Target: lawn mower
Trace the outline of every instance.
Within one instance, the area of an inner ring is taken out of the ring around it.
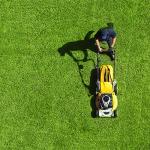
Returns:
[[[96,90],[96,98],[95,102],[96,110],[96,116],[101,117],[117,117],[117,108],[118,104],[117,95],[117,83],[115,77],[115,59],[113,60],[114,64],[114,70],[113,67],[110,65],[101,65],[103,66],[99,67],[99,53],[97,53],[97,62],[96,69],[97,73]],[[115,53],[114,51],[114,55],[115,57]]]

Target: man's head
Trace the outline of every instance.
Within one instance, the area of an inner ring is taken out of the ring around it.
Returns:
[[[115,25],[111,22],[110,22],[108,23],[107,24],[108,28],[113,28],[114,26]]]

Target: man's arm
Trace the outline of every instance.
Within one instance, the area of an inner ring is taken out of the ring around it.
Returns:
[[[112,43],[111,47],[113,48],[116,42],[116,37],[115,37],[113,38],[112,39]]]
[[[99,51],[100,52],[102,52],[102,50],[100,46],[100,43],[98,39],[96,39],[96,44]]]

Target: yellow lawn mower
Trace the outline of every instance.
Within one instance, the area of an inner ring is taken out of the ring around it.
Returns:
[[[114,62],[114,70],[113,67],[110,65],[102,65],[99,69],[98,60],[98,55],[100,54],[97,54],[97,64],[96,68],[97,72],[96,92],[96,98],[95,102],[96,110],[96,116],[101,117],[117,117],[117,108],[118,104],[117,95],[117,83],[115,77],[114,79],[115,73],[115,59]]]

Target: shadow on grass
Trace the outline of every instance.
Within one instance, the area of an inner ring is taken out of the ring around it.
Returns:
[[[84,62],[88,61],[88,49],[93,51],[96,52],[95,43],[95,42],[94,38],[90,38],[91,34],[95,31],[89,31],[86,35],[84,39],[84,40],[75,41],[71,42],[69,42],[63,45],[62,47],[58,49],[58,53],[59,52],[61,56],[65,56],[65,54],[67,54],[71,57],[72,57],[75,62],[83,61]],[[72,52],[74,51],[80,51],[84,54],[84,58],[81,60],[77,59],[74,57]]]
[[[85,88],[89,89],[89,91],[91,94],[90,90],[91,91],[90,87],[85,82],[83,77],[82,70],[85,67],[82,65],[88,61],[92,61],[94,67],[95,67],[95,63],[94,59],[89,59],[88,56],[88,50],[90,50],[96,53],[95,39],[90,37],[92,36],[90,35],[95,31],[89,31],[86,35],[84,39],[85,40],[73,41],[74,42],[69,42],[65,44],[61,47],[58,50],[58,51],[60,55],[61,56],[65,56],[66,54],[70,56],[77,65],[79,74],[83,85],[85,86]],[[83,55],[83,59],[78,59],[73,55],[73,51],[77,51],[82,52],[84,56]]]
[[[91,105],[92,110],[91,115],[94,119],[95,115],[95,104],[96,82],[97,77],[96,76],[96,69],[94,69],[91,72],[90,81],[89,85],[85,83],[83,76],[83,74],[81,70],[85,67],[82,64],[86,63],[88,61],[92,61],[93,63],[93,68],[95,68],[96,65],[94,59],[89,59],[88,56],[88,50],[90,50],[96,53],[97,53],[97,49],[95,45],[95,39],[93,38],[91,38],[91,34],[95,31],[89,31],[86,35],[84,39],[84,40],[75,41],[71,42],[69,42],[65,44],[57,50],[59,51],[60,56],[65,56],[66,54],[70,56],[77,65],[79,74],[81,79],[81,81],[85,88],[89,90],[88,96],[92,96],[90,105]],[[83,59],[78,59],[73,55],[73,51],[78,51],[83,53],[84,55]]]
[[[91,114],[91,115],[94,119],[96,116],[96,107],[95,103],[96,97],[96,86],[97,74],[97,70],[95,69],[94,68],[91,72],[90,81],[89,88],[89,92],[91,95],[92,96],[91,99],[90,105],[92,109]]]

